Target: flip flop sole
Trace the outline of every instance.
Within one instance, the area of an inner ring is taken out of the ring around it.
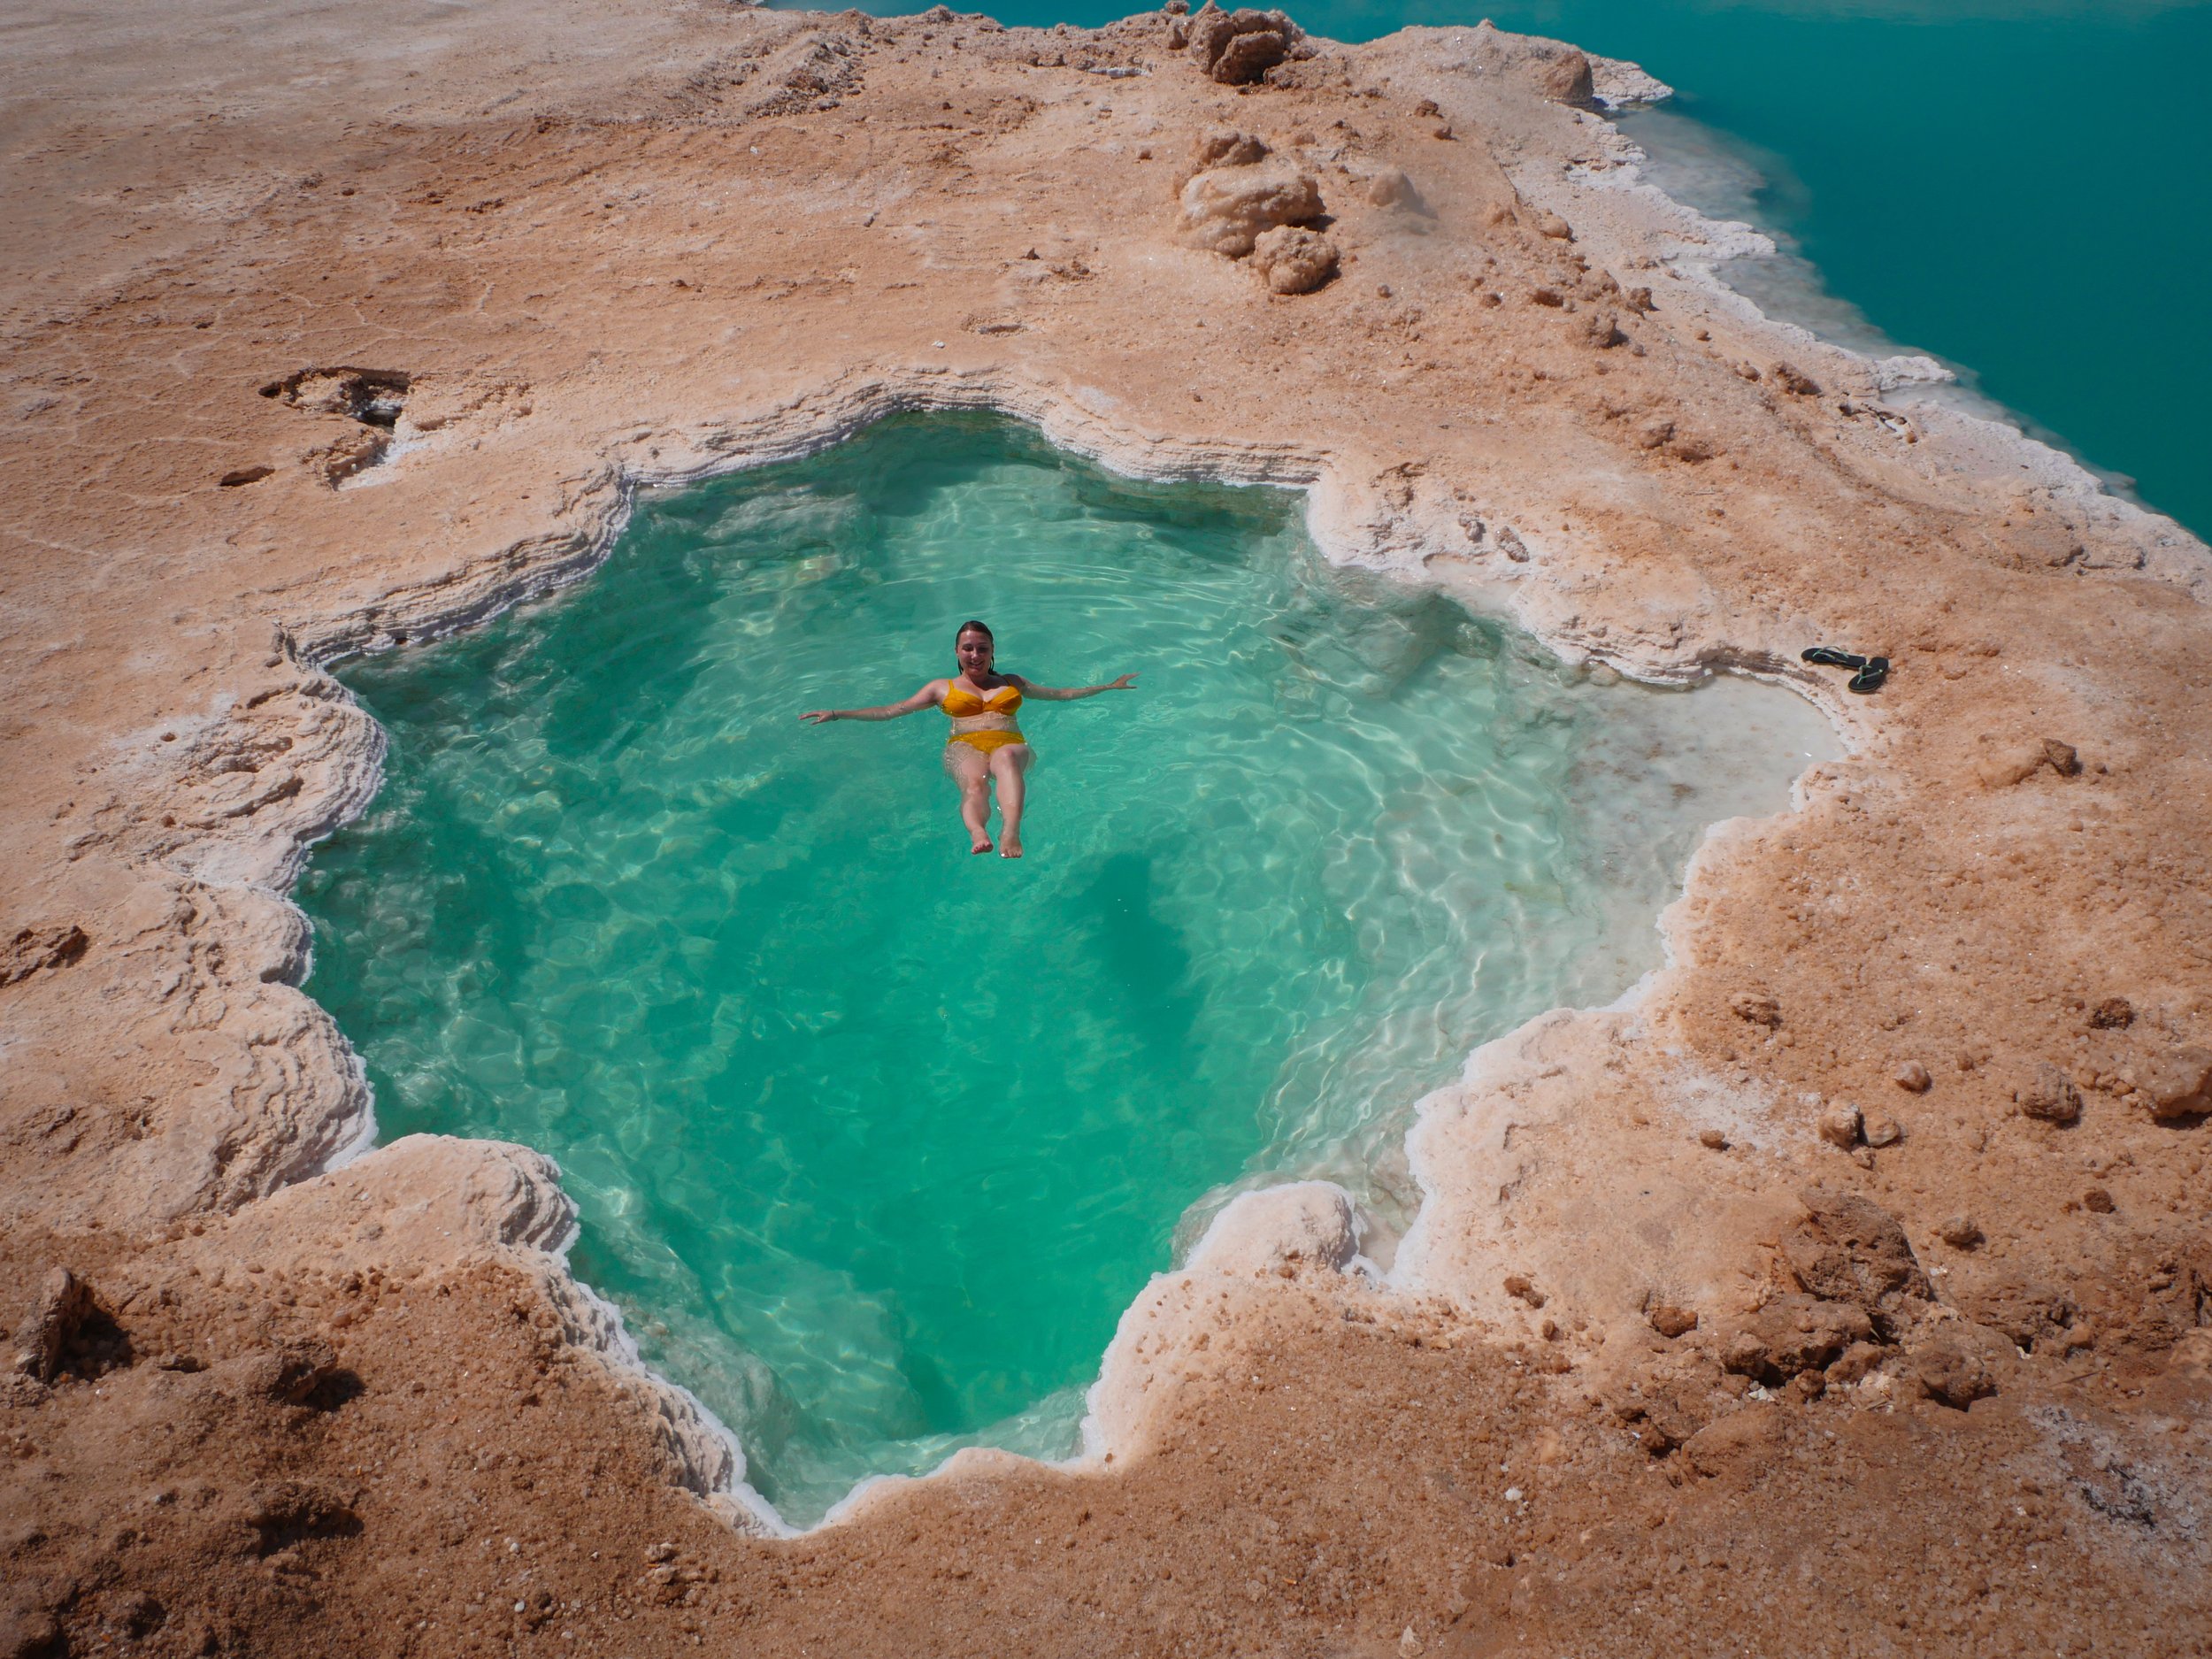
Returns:
[[[1870,694],[1879,689],[1886,680],[1890,668],[1888,659],[1882,657],[1876,657],[1868,661],[1863,667],[1850,679],[1847,688],[1851,692],[1864,695]]]

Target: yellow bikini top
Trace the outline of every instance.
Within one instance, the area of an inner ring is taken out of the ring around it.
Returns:
[[[941,707],[949,718],[963,718],[985,714],[1013,715],[1023,701],[1021,691],[1011,684],[1000,687],[984,697],[956,682],[949,682]]]

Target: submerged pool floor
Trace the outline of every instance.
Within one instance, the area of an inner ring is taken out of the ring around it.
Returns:
[[[458,639],[356,662],[342,676],[391,734],[386,785],[369,814],[317,850],[300,892],[318,936],[311,989],[366,1057],[384,1138],[422,1130],[519,1140],[557,1156],[582,1214],[578,1275],[620,1304],[646,1355],[737,1429],[755,1485],[794,1522],[810,1523],[867,1473],[920,1471],[975,1439],[1054,1456],[1072,1449],[1080,1400],[1122,1308],[1233,1182],[1317,1172],[1347,1180],[1388,1213],[1408,1201],[1396,1146],[1419,1094],[1453,1077],[1472,1047],[1551,1005],[1609,1001],[1659,959],[1654,921],[1703,824],[1778,809],[1826,726],[1796,698],[1739,683],[1676,694],[1595,685],[1449,602],[1325,566],[1287,492],[1132,483],[1059,454],[1009,422],[938,416],[894,420],[820,457],[646,497],[608,566],[585,585]],[[996,628],[1002,667],[1056,685],[1140,673],[1137,692],[1023,710],[1037,755],[1022,863],[969,856],[941,764],[944,717],[803,727],[801,710],[890,702],[950,670],[954,627],[972,614]]]

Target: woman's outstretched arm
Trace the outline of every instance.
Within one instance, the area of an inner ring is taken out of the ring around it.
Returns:
[[[1034,684],[1018,675],[1006,675],[1007,679],[1018,687],[1025,695],[1042,700],[1061,701],[1080,700],[1106,692],[1133,688],[1135,674],[1131,672],[1105,684],[1073,688],[1049,687]]]
[[[803,712],[799,718],[806,723],[821,724],[837,720],[879,721],[895,718],[941,703],[947,681],[941,679],[929,682],[908,698],[895,703],[856,710],[818,710]]]

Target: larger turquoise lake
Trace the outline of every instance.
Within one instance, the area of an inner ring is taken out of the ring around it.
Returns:
[[[1661,959],[1655,920],[1706,824],[1786,807],[1790,780],[1833,737],[1796,696],[1735,680],[1678,693],[1598,682],[1441,596],[1329,568],[1307,540],[1294,493],[1129,481],[1053,451],[1025,428],[987,418],[896,419],[818,457],[645,496],[606,567],[586,583],[461,637],[353,662],[340,675],[390,735],[386,781],[370,812],[317,849],[298,895],[316,926],[311,992],[365,1056],[383,1138],[422,1130],[518,1140],[557,1156],[582,1216],[576,1271],[620,1307],[649,1361],[695,1392],[738,1432],[755,1486],[794,1523],[810,1523],[868,1474],[921,1471],[974,1440],[1055,1456],[1074,1450],[1081,1400],[1122,1309],[1238,1184],[1312,1174],[1344,1180],[1378,1217],[1377,1251],[1409,1205],[1400,1143],[1417,1097],[1455,1076],[1471,1048],[1550,1006],[1609,1002]],[[1023,862],[971,856],[941,764],[944,717],[804,727],[800,710],[893,701],[949,669],[955,627],[970,615],[992,622],[1003,666],[1050,685],[1140,674],[1136,692],[1023,710],[1037,752]]]
[[[1310,31],[1340,40],[1365,41],[1409,25],[1496,24],[1635,61],[1678,90],[1661,111],[1630,115],[1625,127],[1662,164],[1654,181],[1701,209],[1759,223],[1793,257],[1779,270],[1732,275],[1768,311],[1846,343],[1930,352],[2029,426],[2203,535],[2212,533],[2211,334],[2193,325],[2192,293],[2212,260],[2212,172],[2192,100],[2212,76],[2212,0],[1555,0],[1495,4],[1437,0],[1321,0],[1286,8]],[[1134,9],[1116,0],[1015,0],[987,9],[1007,24],[1095,26]],[[876,0],[866,9],[892,14],[926,7]]]

